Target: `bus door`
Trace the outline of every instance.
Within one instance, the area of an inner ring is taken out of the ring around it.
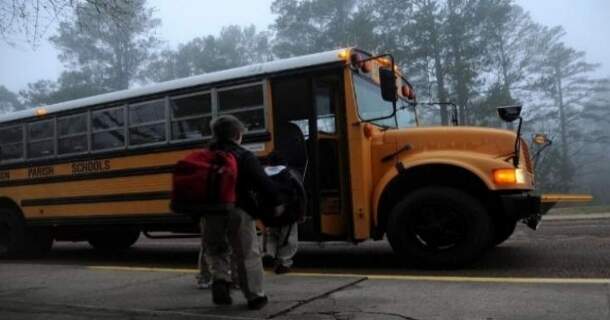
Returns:
[[[301,240],[319,241],[333,239],[346,241],[351,223],[348,209],[351,200],[346,192],[349,172],[347,165],[347,144],[345,139],[344,116],[342,81],[338,73],[285,78],[272,79],[275,151],[291,167],[303,173],[308,195],[308,215],[306,221],[299,227],[299,236]]]

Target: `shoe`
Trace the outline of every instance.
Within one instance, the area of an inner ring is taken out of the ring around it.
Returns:
[[[197,288],[200,289],[208,289],[211,287],[212,283],[212,281],[210,277],[206,276],[198,276],[197,279]]]
[[[281,264],[276,264],[274,268],[274,273],[279,275],[280,274],[285,274],[289,272],[290,272],[290,267],[285,266]]]
[[[236,282],[234,281],[230,283],[231,290],[232,289],[238,290],[240,289],[240,285],[239,282]]]
[[[253,310],[259,310],[263,308],[268,302],[268,300],[267,296],[260,296],[248,301],[248,309]]]
[[[223,280],[215,280],[212,285],[212,295],[214,304],[221,305],[232,305],[232,299],[230,293],[230,288],[229,283]]]

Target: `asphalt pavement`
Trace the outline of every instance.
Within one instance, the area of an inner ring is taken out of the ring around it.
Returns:
[[[233,292],[234,306],[218,307],[212,304],[210,291],[197,289],[194,280],[197,251],[197,239],[163,241],[142,239],[133,248],[119,255],[101,256],[84,244],[59,244],[47,258],[42,260],[0,260],[0,319],[286,319],[596,319],[610,319],[610,219],[597,217],[593,219],[565,219],[545,221],[537,232],[520,226],[511,239],[491,251],[473,265],[462,270],[426,271],[412,269],[397,262],[386,242],[370,242],[355,246],[339,243],[319,244],[303,244],[292,273],[277,276],[269,271],[266,276],[266,290],[270,298],[269,306],[259,311],[248,311],[240,292]]]

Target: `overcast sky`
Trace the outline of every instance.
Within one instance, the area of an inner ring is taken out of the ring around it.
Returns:
[[[184,43],[198,36],[218,33],[222,27],[230,24],[245,25],[254,24],[260,31],[273,22],[274,18],[270,11],[271,0],[149,0],[149,5],[156,8],[156,17],[161,18],[162,24],[159,30],[159,37],[166,41],[166,45],[173,48],[180,43]],[[603,63],[599,76],[610,76],[610,0],[516,0],[516,2],[530,12],[535,21],[549,26],[562,25],[567,32],[566,41],[568,45],[587,52],[587,59],[591,62]],[[47,42],[43,42],[35,50],[25,43],[12,47],[0,42],[0,84],[15,92],[26,87],[27,83],[43,79],[56,80],[63,68],[57,57],[57,51]]]

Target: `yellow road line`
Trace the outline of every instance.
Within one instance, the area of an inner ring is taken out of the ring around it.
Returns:
[[[293,277],[320,277],[345,278],[366,277],[371,280],[387,280],[410,281],[444,282],[489,283],[537,284],[610,284],[610,279],[606,278],[547,278],[513,277],[481,277],[459,276],[436,276],[414,275],[391,275],[369,274],[335,273],[297,272],[292,272],[285,275]],[[174,268],[133,267],[115,266],[90,266],[87,268],[95,270],[117,271],[152,272],[194,273],[198,273],[198,269]]]
[[[341,277],[360,277],[365,276],[369,279],[374,280],[388,280],[411,281],[447,282],[461,282],[494,283],[510,283],[533,284],[610,284],[610,279],[604,278],[539,278],[517,277],[481,277],[459,276],[432,276],[410,275],[389,275],[367,274],[337,274],[315,273],[300,273],[295,272],[287,274],[292,276]]]

